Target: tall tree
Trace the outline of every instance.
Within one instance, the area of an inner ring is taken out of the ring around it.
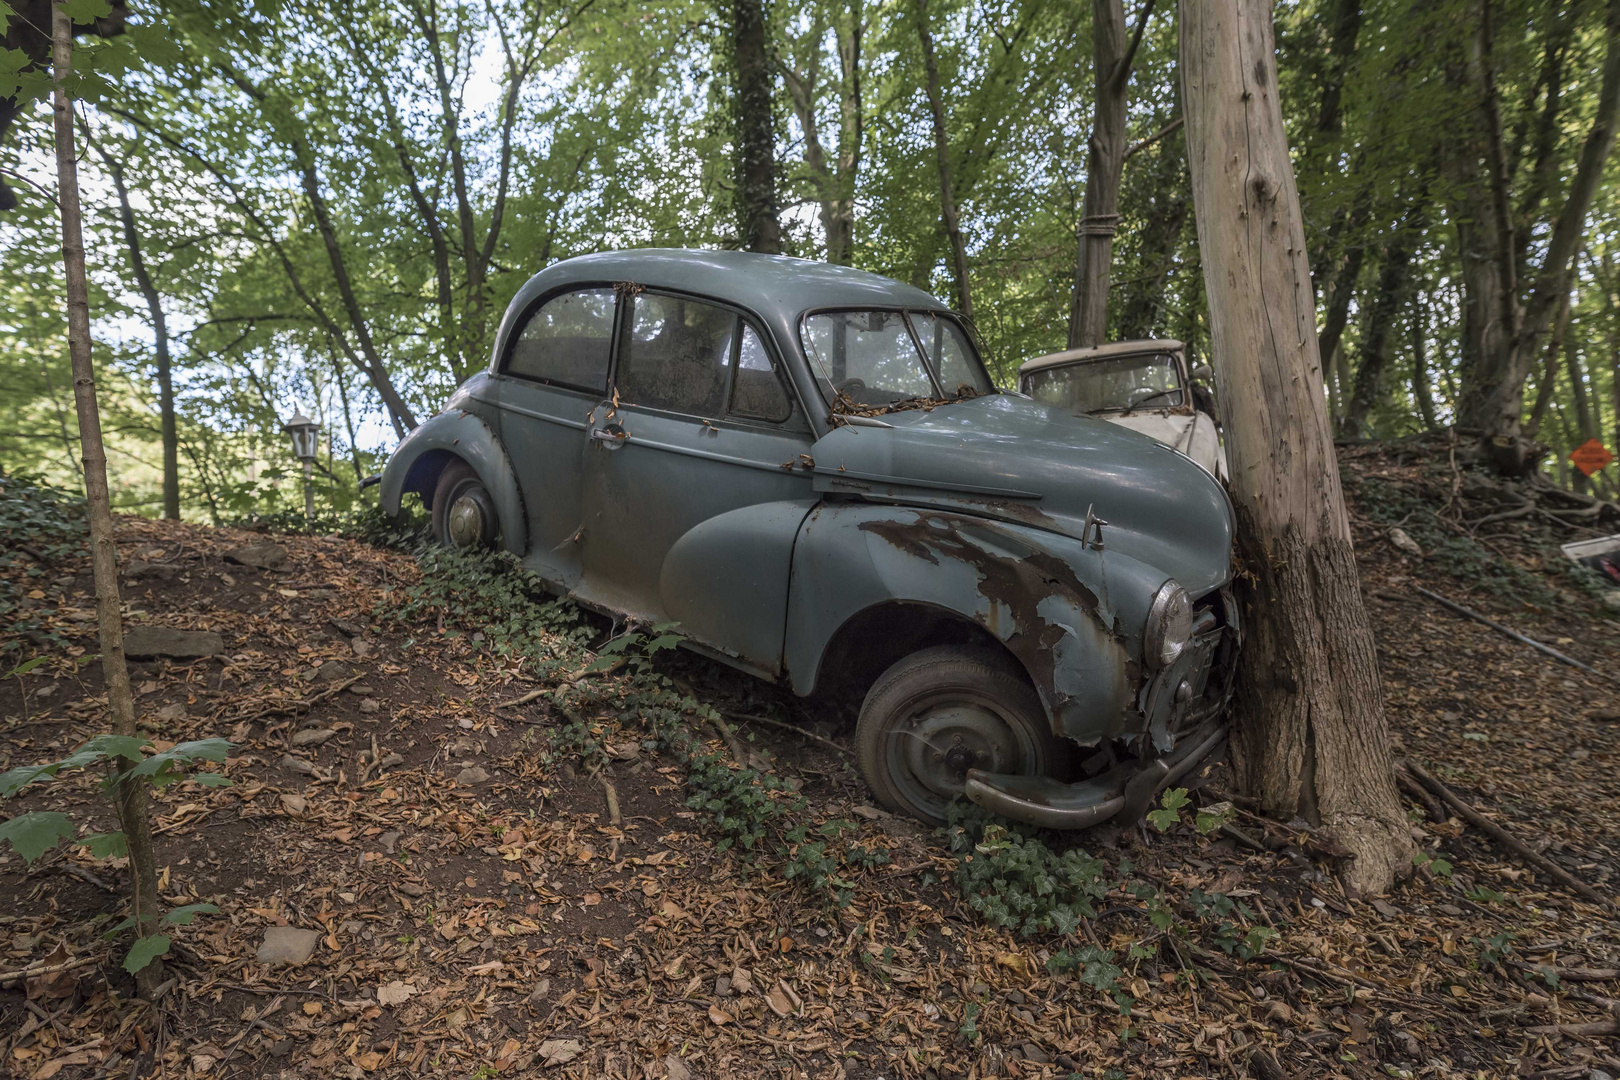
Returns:
[[[774,83],[762,0],[733,0],[732,39],[736,81],[734,132],[743,246],[749,251],[780,255],[782,248],[776,185]]]
[[[940,193],[940,219],[948,242],[957,310],[971,318],[973,313],[967,254],[957,204],[943,94],[927,0],[917,0],[915,16],[924,65],[925,87],[929,107]]]
[[[1070,348],[1101,344],[1106,337],[1113,245],[1119,219],[1118,204],[1121,178],[1128,147],[1128,89],[1132,66],[1155,1],[1144,0],[1133,31],[1128,29],[1122,0],[1093,0],[1094,106],[1092,129],[1088,143],[1087,171],[1067,343]]]
[[[151,319],[158,388],[162,458],[162,505],[164,518],[178,520],[180,516],[180,499],[178,461],[178,445],[169,332],[161,297],[146,266],[136,219],[129,195],[122,163],[98,144],[92,143],[113,181],[119,204],[119,215],[132,272]]]
[[[826,241],[826,261],[846,266],[852,262],[855,216],[855,193],[861,161],[865,122],[861,64],[862,41],[865,30],[865,0],[853,0],[831,19],[837,54],[837,140],[830,156],[824,142],[817,109],[818,94],[823,78],[822,40],[830,28],[819,7],[814,10],[802,57],[796,65],[783,60],[781,68],[805,142],[805,164],[809,172]]]
[[[74,134],[76,121],[68,89],[73,57],[73,25],[63,0],[51,4],[54,132],[68,319],[68,339],[87,499],[92,566],[103,674],[114,733],[128,737],[136,736],[132,691],[124,652],[121,606],[117,578],[117,556],[91,345],[90,317]],[[133,919],[137,937],[146,937],[157,931],[159,914],[156,877],[146,786],[138,781],[118,784],[116,799],[121,828],[126,835]],[[156,960],[137,972],[137,986],[146,995],[161,981],[162,965]]]
[[[1494,52],[1495,32],[1491,0],[1483,0],[1464,72],[1466,84],[1478,103],[1475,123],[1455,141],[1451,163],[1463,201],[1456,218],[1465,294],[1462,348],[1464,363],[1458,426],[1479,432],[1487,455],[1502,471],[1519,474],[1533,467],[1538,457],[1523,436],[1522,425],[1525,383],[1561,301],[1570,289],[1574,260],[1586,228],[1587,213],[1597,193],[1620,121],[1620,0],[1608,1],[1604,23],[1605,52],[1598,101],[1565,196],[1537,266],[1523,266],[1513,195],[1510,156],[1503,127]],[[1544,176],[1544,169],[1532,168],[1533,176]]]
[[[1346,880],[1362,891],[1383,891],[1409,862],[1411,842],[1395,787],[1375,647],[1362,598],[1326,408],[1304,231],[1279,98],[1270,0],[1180,0],[1180,20],[1184,115],[1200,253],[1208,298],[1215,371],[1227,437],[1240,548],[1247,573],[1238,579],[1248,634],[1234,701],[1235,763],[1239,783],[1273,813],[1323,824],[1355,856]]]

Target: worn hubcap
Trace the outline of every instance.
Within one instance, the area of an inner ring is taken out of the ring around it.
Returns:
[[[911,775],[929,791],[947,801],[962,792],[967,772],[974,768],[994,773],[1019,772],[1031,749],[1022,745],[1018,735],[1001,716],[987,707],[971,703],[950,703],[936,706],[919,715],[908,732],[909,737],[904,753]]]
[[[456,498],[450,506],[447,517],[447,529],[452,545],[459,548],[474,546],[482,543],[486,534],[486,524],[483,509],[475,495],[468,493]]]

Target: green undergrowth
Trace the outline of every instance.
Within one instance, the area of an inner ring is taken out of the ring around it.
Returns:
[[[1526,554],[1550,570],[1536,571],[1519,564],[1440,516],[1447,503],[1433,492],[1373,476],[1359,477],[1348,469],[1344,473],[1345,486],[1360,511],[1382,529],[1401,527],[1423,550],[1423,564],[1440,569],[1471,588],[1480,589],[1508,601],[1546,608],[1560,603],[1559,589],[1570,589],[1589,596],[1600,596],[1606,587],[1597,574],[1566,559],[1552,540],[1541,530],[1528,531],[1520,542]]]
[[[83,554],[88,529],[84,498],[39,483],[28,477],[0,472],[0,573],[21,567],[21,574],[3,573],[0,583],[0,677],[15,669],[19,652],[30,646],[48,648],[66,644],[60,636],[46,629],[42,609],[36,609],[27,594],[50,583],[56,562]]]

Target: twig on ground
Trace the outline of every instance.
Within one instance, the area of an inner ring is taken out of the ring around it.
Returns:
[[[102,958],[98,956],[85,956],[62,963],[51,965],[40,965],[9,972],[0,972],[0,989],[23,980],[77,969],[99,963]]]
[[[1432,822],[1437,823],[1444,823],[1449,817],[1441,803],[1424,787],[1402,771],[1398,770],[1396,776],[1399,786],[1424,806]]]
[[[1560,981],[1591,982],[1605,982],[1620,978],[1620,969],[1581,967],[1567,968],[1546,964],[1535,964],[1509,960],[1509,964],[1516,968],[1537,974],[1552,975]]]
[[[1593,675],[1612,681],[1611,677],[1541,642],[1520,633],[1483,615],[1422,587],[1414,586],[1416,592],[1435,601],[1450,610],[1479,622],[1513,639],[1530,646],[1568,665]]]
[[[603,774],[599,776],[604,787],[610,823],[615,827],[621,826],[623,821],[617,793],[613,783]]]
[[[1522,1030],[1528,1034],[1536,1034],[1580,1036],[1612,1035],[1620,1032],[1620,1023],[1612,1019],[1608,1020],[1569,1024],[1555,1024],[1527,1027]]]
[[[114,895],[122,895],[120,891],[89,871],[71,862],[62,862],[57,864],[56,868],[62,872],[80,879],[99,889]]]
[[[1468,822],[1485,832],[1520,860],[1572,889],[1588,900],[1606,908],[1615,908],[1615,903],[1589,885],[1530,848],[1506,829],[1483,815],[1459,797],[1440,781],[1414,762],[1405,760],[1401,766]]]
[[[253,713],[237,718],[236,723],[246,723],[273,716],[291,716],[308,710],[314,706],[332,697],[358,682],[366,676],[355,676],[308,699],[285,705],[268,706]]]
[[[792,732],[808,740],[845,756],[854,756],[851,751],[831,740],[815,734],[795,725],[767,717],[726,711],[725,715],[735,720],[746,722],[757,722]]]

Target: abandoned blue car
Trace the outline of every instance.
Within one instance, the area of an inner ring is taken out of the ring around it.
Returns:
[[[866,272],[803,260],[726,251],[636,250],[569,258],[533,276],[510,304],[496,336],[490,365],[401,443],[382,474],[382,506],[395,513],[407,491],[421,496],[444,545],[502,545],[564,595],[625,620],[678,623],[689,647],[800,694],[863,693],[856,736],[860,768],[879,801],[892,810],[937,823],[958,795],[1012,818],[1063,829],[1136,814],[1220,743],[1239,625],[1229,593],[1234,515],[1223,488],[1205,470],[1159,441],[1115,425],[995,389],[970,326],[925,292]]]

